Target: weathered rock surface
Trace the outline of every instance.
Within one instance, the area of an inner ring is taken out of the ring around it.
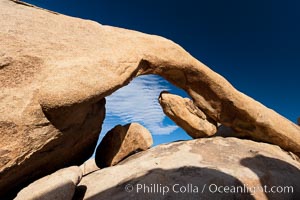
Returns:
[[[300,126],[300,116],[297,121],[299,126]]]
[[[100,168],[97,166],[94,158],[92,158],[88,160],[81,165],[80,168],[83,174],[82,175],[84,176],[91,173],[92,172],[99,170]]]
[[[53,14],[42,10],[26,6],[9,1],[1,0],[0,5],[0,89],[0,168],[0,196],[13,194],[11,189],[18,190],[18,186],[24,186],[36,179],[66,166],[81,164],[94,153],[105,112],[105,99],[87,100],[77,102],[76,108],[65,102],[63,106],[54,108],[57,117],[49,116],[46,111],[41,108],[39,94],[41,87],[47,78],[53,77],[51,71],[64,66],[60,61],[57,65],[51,52],[62,52],[56,55],[58,60],[63,60],[70,55],[64,55],[64,45],[72,46],[76,43],[59,40],[59,31],[67,28],[74,29],[68,23],[77,21],[79,27],[83,27],[86,22],[82,20],[69,18],[65,16]],[[70,75],[56,71],[56,78]],[[67,88],[58,86],[51,89],[59,91]],[[83,84],[80,86],[83,92],[87,86]],[[57,41],[52,40],[58,35]],[[44,98],[52,99],[50,95]],[[56,24],[59,20],[63,23]]]
[[[82,179],[79,186],[86,189],[86,191],[82,191],[81,196],[88,200],[99,199],[199,199],[199,195],[203,199],[257,199],[261,200],[266,199],[299,199],[300,195],[300,163],[294,160],[287,153],[277,146],[273,145],[234,138],[228,138],[214,137],[212,138],[204,138],[161,145],[139,153],[132,156],[115,166],[103,169],[90,174]],[[170,190],[163,195],[162,189],[168,187]],[[267,187],[266,192],[261,191],[259,187]],[[225,191],[224,186],[228,186],[231,190]],[[272,194],[271,189],[278,191]],[[182,192],[176,193],[182,187]],[[220,192],[215,191],[217,186]],[[292,186],[289,189],[284,186]],[[237,189],[238,185],[240,190]]]
[[[69,167],[59,170],[52,174],[42,178],[32,183],[28,186],[20,191],[15,199],[16,200],[54,200],[71,200],[75,192],[75,188],[80,181],[82,177],[82,172],[80,168],[76,166]]]
[[[132,123],[124,126],[118,125],[116,126],[107,133],[97,148],[96,153],[95,160],[98,167],[102,168],[115,165],[116,164],[125,158],[139,151],[146,150],[152,146],[153,142],[151,134],[146,128],[141,125],[137,123]]]
[[[159,102],[165,114],[173,120],[176,124],[182,128],[193,138],[197,138],[210,136],[214,135],[217,131],[217,123],[207,117],[206,114],[201,111],[198,107],[194,105],[193,101],[188,98],[183,98],[177,95],[171,94],[166,92],[162,92],[159,98]]]
[[[95,22],[70,17],[23,5],[7,0],[0,0],[0,101],[0,189],[0,195],[27,181],[35,179],[65,166],[81,163],[91,155],[97,140],[104,114],[104,97],[130,82],[134,77],[145,74],[158,74],[189,93],[195,104],[207,115],[214,120],[232,128],[237,131],[243,132],[256,139],[279,145],[283,148],[298,154],[300,153],[300,127],[247,96],[238,91],[222,77],[191,56],[182,48],[171,41],[161,37],[113,27],[101,25]]]

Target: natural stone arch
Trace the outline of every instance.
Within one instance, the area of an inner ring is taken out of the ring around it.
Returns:
[[[16,185],[21,184],[31,179],[35,179],[62,167],[83,162],[87,155],[92,154],[103,118],[104,112],[104,97],[130,82],[132,78],[144,74],[157,74],[185,90],[193,99],[197,106],[213,119],[238,131],[242,131],[257,139],[278,145],[287,150],[300,154],[300,128],[280,115],[236,90],[222,77],[191,56],[181,47],[169,40],[160,37],[108,26],[101,25],[95,22],[74,18],[19,4],[6,0],[0,0],[0,42],[0,84],[1,88],[0,97],[0,129],[1,133],[0,160],[0,196],[12,189]]]
[[[131,41],[131,43],[126,45],[117,45],[117,51],[126,52],[130,53],[111,55],[114,61],[111,63],[104,62],[106,65],[102,68],[98,67],[98,71],[89,77],[89,80],[97,80],[97,75],[102,74],[111,68],[112,78],[106,81],[110,84],[105,87],[94,86],[82,96],[78,97],[66,94],[64,89],[61,93],[53,93],[50,88],[58,86],[67,81],[75,81],[71,76],[70,80],[62,79],[49,79],[41,91],[40,102],[42,107],[47,114],[53,115],[58,118],[60,108],[65,108],[63,104],[67,101],[71,113],[76,102],[80,102],[91,103],[105,97],[124,85],[128,84],[130,80],[137,76],[147,74],[156,74],[161,76],[170,82],[186,91],[193,99],[196,105],[215,121],[230,127],[257,140],[279,145],[285,149],[296,153],[300,153],[300,142],[299,127],[272,110],[244,94],[238,91],[225,79],[194,58],[183,49],[173,42],[157,36],[151,36],[136,32],[128,32],[128,30],[110,27],[104,27],[104,29],[108,29],[111,33],[115,33],[117,38],[123,41]],[[73,88],[79,93],[81,89],[76,84],[81,84],[81,81],[76,81]],[[114,35],[110,34],[110,37],[106,40],[114,40]],[[135,43],[139,44],[140,49],[136,49]],[[127,59],[134,61],[129,62],[121,62]],[[118,81],[113,77],[119,77]],[[108,52],[101,52],[106,55]]]

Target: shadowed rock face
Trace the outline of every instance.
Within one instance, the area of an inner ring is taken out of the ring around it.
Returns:
[[[238,91],[222,77],[194,58],[178,45],[164,38],[124,29],[101,25],[95,22],[70,17],[15,3],[8,0],[0,0],[0,88],[0,130],[1,134],[0,155],[0,193],[7,192],[14,186],[52,172],[61,167],[82,162],[91,155],[95,146],[104,116],[104,97],[130,82],[134,77],[145,74],[158,74],[185,90],[193,99],[195,104],[207,115],[214,120],[259,140],[279,145],[283,148],[298,154],[300,153],[300,128],[280,115]]]

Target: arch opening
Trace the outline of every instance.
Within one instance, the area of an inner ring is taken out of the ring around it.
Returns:
[[[166,91],[184,97],[190,98],[188,94],[183,90],[173,85],[162,77],[158,75],[148,74],[150,75],[141,75],[135,78],[127,85],[119,89],[106,97],[106,114],[99,137],[97,147],[107,132],[119,124],[122,125],[135,122],[139,123],[148,129],[152,135],[153,141],[154,141],[153,146],[178,140],[187,140],[192,138],[187,133],[167,116],[164,113],[158,101],[159,96],[162,91]]]

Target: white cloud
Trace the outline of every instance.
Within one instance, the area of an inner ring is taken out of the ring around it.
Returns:
[[[118,90],[111,95],[106,98],[106,117],[105,121],[103,125],[103,132],[101,133],[105,133],[111,128],[118,124],[124,124],[128,123],[137,122],[143,125],[153,134],[159,135],[164,134],[169,134],[174,131],[179,127],[174,124],[172,125],[167,125],[163,123],[164,118],[166,117],[161,108],[158,102],[159,93],[163,90],[169,90],[168,82],[161,78],[155,75],[148,75],[135,78],[130,84]],[[102,137],[105,134],[101,134]]]

